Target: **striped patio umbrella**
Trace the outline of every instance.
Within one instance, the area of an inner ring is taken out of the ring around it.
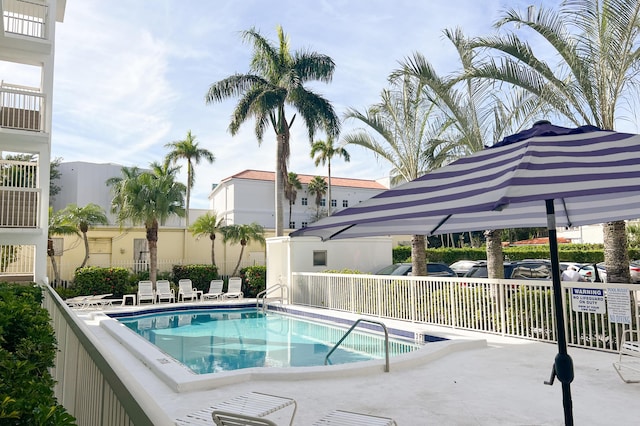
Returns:
[[[572,361],[567,352],[557,250],[556,227],[571,227],[640,217],[640,135],[604,131],[592,126],[564,128],[543,121],[535,124],[532,128],[508,137],[490,148],[461,159],[412,181],[392,189],[294,232],[290,236],[317,236],[326,239],[389,235],[429,235],[480,230],[547,226],[549,230],[559,353],[555,360],[550,384],[556,376],[562,384],[566,424],[573,424],[570,384],[573,379]]]

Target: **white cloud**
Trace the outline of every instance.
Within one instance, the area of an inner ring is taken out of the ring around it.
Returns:
[[[334,81],[328,85],[317,83],[311,87],[332,101],[339,115],[348,107],[363,109],[377,101],[391,71],[398,67],[398,62],[416,50],[426,55],[442,74],[457,68],[455,51],[442,36],[442,29],[460,26],[470,35],[487,34],[501,7],[498,0],[483,1],[461,0],[417,2],[410,0],[326,0],[317,2],[294,0],[251,2],[220,0],[213,2],[138,0],[134,2],[107,2],[103,0],[68,2],[64,22],[57,26],[53,140],[52,155],[68,161],[108,162],[145,167],[152,161],[162,159],[166,153],[165,143],[183,138],[190,128],[201,145],[214,153],[217,162],[198,166],[192,206],[206,209],[211,185],[244,169],[274,170],[275,156],[272,130],[267,131],[262,146],[258,146],[251,123],[246,123],[234,138],[226,130],[236,100],[205,106],[204,96],[209,85],[234,73],[248,71],[251,47],[241,42],[239,32],[254,26],[270,40],[276,40],[275,28],[280,23],[289,36],[292,50],[309,49],[331,56],[337,64]],[[336,161],[332,168],[335,176],[377,179],[388,173],[389,165],[355,146],[351,151],[351,162]],[[309,141],[302,122],[296,122],[293,131],[290,170],[309,174],[326,174],[326,167],[316,167],[309,155]],[[0,67],[0,78],[10,82],[28,80],[28,74]],[[523,0],[508,1],[509,6],[521,8],[528,4]]]

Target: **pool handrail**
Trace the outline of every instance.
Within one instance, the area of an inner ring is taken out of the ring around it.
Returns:
[[[381,326],[384,332],[385,338],[385,372],[389,372],[389,340],[387,327],[384,323],[377,321],[371,320],[364,318],[358,318],[355,322],[350,328],[343,336],[333,347],[328,353],[325,358],[324,365],[328,365],[330,355],[333,353],[348,336],[357,326],[361,322],[366,322],[374,324]]]
[[[282,295],[282,289],[285,289],[287,302],[289,298],[288,288],[289,287],[281,283],[278,283],[264,290],[257,294],[256,299],[256,308],[259,308],[262,300],[262,307],[263,311],[266,311],[267,303],[266,304],[267,295],[276,290],[281,289],[281,296],[279,299],[282,304],[284,299]]]

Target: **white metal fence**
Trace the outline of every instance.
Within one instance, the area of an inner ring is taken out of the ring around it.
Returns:
[[[551,282],[535,280],[498,280],[459,278],[399,277],[341,274],[293,273],[291,288],[291,301],[295,304],[326,308],[359,314],[484,332],[550,342],[556,341],[555,320]],[[612,351],[617,351],[617,344],[623,331],[637,325],[639,320],[638,297],[640,286],[632,284],[575,283],[563,282],[563,305],[565,309],[567,340],[570,345]],[[631,297],[631,325],[610,322],[607,313],[588,313],[571,311],[571,286],[585,288],[597,288],[620,287],[629,289]]]
[[[48,6],[42,1],[8,0],[4,0],[0,3],[3,7],[3,14],[4,28],[6,32],[26,36],[47,39]]]

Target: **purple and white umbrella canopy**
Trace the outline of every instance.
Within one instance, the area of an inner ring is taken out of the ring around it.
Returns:
[[[411,181],[294,232],[290,236],[318,236],[324,240],[331,239],[389,235],[430,235],[481,230],[548,226],[554,301],[559,352],[554,361],[550,384],[557,378],[562,384],[565,425],[573,425],[572,403],[570,385],[574,376],[573,363],[567,351],[556,236],[556,227],[571,227],[640,217],[640,135],[603,131],[590,125],[573,129],[554,126],[547,122],[539,122],[529,129],[506,138],[492,147],[459,160]]]
[[[569,129],[543,123],[509,138],[490,148],[461,159],[412,181],[384,192],[355,206],[345,209],[295,232],[291,236],[316,236],[326,239],[389,235],[430,235],[478,230],[526,227],[542,227],[547,225],[545,200],[554,199],[557,227],[567,227],[599,223],[640,217],[640,135],[602,131],[591,126]]]

